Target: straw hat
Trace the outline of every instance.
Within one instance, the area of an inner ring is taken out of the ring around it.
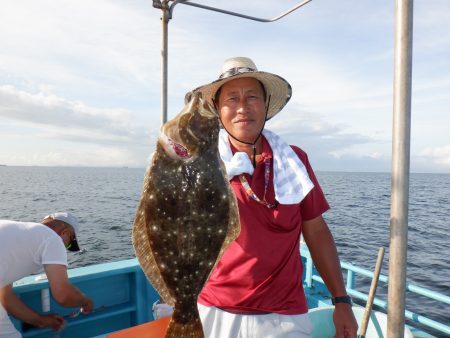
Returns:
[[[244,57],[235,57],[226,60],[223,64],[219,78],[211,83],[201,86],[186,94],[185,100],[189,101],[192,93],[198,91],[202,93],[203,98],[207,100],[213,107],[214,104],[213,100],[217,91],[226,83],[234,79],[248,77],[254,78],[260,81],[264,86],[267,98],[268,100],[270,96],[267,118],[268,120],[277,114],[287,103],[290,99],[292,94],[292,89],[289,83],[283,78],[274,74],[258,70],[255,64],[250,58]]]

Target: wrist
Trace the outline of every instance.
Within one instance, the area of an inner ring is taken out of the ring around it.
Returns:
[[[42,315],[36,313],[36,316],[34,316],[33,320],[30,321],[30,325],[31,324],[36,327],[43,328],[45,327],[45,324],[44,319]]]
[[[345,304],[352,305],[352,300],[351,296],[347,295],[342,296],[332,297],[331,300],[333,305],[341,304]]]

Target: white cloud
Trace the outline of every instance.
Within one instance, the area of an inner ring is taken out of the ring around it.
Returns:
[[[19,90],[12,86],[0,86],[0,116],[3,120],[4,130],[0,139],[2,151],[0,155],[0,163],[12,165],[104,166],[122,166],[145,167],[147,163],[147,159],[155,144],[158,131],[157,125],[145,128],[137,124],[133,114],[125,109],[117,108],[99,108],[88,106],[81,102],[71,101],[57,96],[49,91],[31,93]]]
[[[419,159],[427,161],[431,161],[433,163],[442,170],[450,170],[450,144],[445,146],[430,148],[426,148],[422,150],[419,154]]]
[[[286,109],[267,123],[267,128],[276,132],[289,142],[302,148],[313,156],[324,156],[339,157],[345,154],[350,154],[358,148],[363,145],[378,143],[377,140],[362,134],[347,132],[347,126],[343,124],[339,125],[328,123],[322,115],[316,113],[304,111],[299,105],[292,104]]]
[[[152,75],[159,73],[159,62],[152,62],[157,56],[151,57],[160,40],[160,28],[157,11],[153,11],[150,2],[144,12],[139,8],[135,8],[129,3],[119,3],[101,0],[93,2],[73,1],[26,1],[22,6],[14,2],[2,3],[2,10],[0,14],[0,39],[3,51],[0,55],[0,73],[25,81],[37,84],[51,84],[56,87],[59,94],[75,96],[83,90],[93,91],[99,95],[101,91],[107,91],[116,95],[124,95],[118,87],[124,84],[136,86],[148,86],[158,92],[159,78]],[[133,93],[124,93],[130,96]]]
[[[28,153],[24,152],[20,154],[13,154],[7,158],[8,165],[41,166],[67,166],[118,167],[128,166],[133,167],[146,167],[149,154],[143,157],[136,153],[128,151],[130,150],[110,147],[97,147],[93,149],[88,150],[84,149],[61,149],[48,152],[32,152]],[[0,156],[0,161],[5,164],[5,160]]]
[[[38,125],[44,130],[61,138],[68,137],[75,137],[80,141],[85,137],[93,141],[101,142],[105,140],[112,139],[131,141],[135,142],[145,137],[146,131],[134,123],[133,114],[124,109],[117,108],[101,109],[88,106],[81,102],[71,101],[65,99],[57,96],[49,92],[30,93],[19,90],[12,86],[0,86],[0,117],[21,121]]]

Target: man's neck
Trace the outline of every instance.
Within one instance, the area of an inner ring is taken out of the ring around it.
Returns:
[[[253,145],[249,144],[246,144],[233,139],[233,138],[229,137],[229,140],[231,144],[236,150],[236,151],[243,152],[247,153],[247,154],[252,161],[253,161],[254,150],[253,149]],[[258,161],[262,152],[263,145],[262,140],[262,136],[261,138],[260,136],[255,145],[256,147],[256,161]]]

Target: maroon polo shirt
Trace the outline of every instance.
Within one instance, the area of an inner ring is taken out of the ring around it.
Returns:
[[[236,175],[230,182],[237,199],[240,214],[241,232],[237,239],[231,243],[209,278],[198,299],[199,303],[208,306],[214,306],[230,312],[239,313],[257,313],[302,314],[308,311],[301,278],[303,270],[299,250],[299,240],[302,229],[302,222],[316,218],[330,208],[327,202],[308,160],[306,153],[297,147],[291,146],[305,166],[314,187],[299,204],[284,205],[280,204],[275,208],[268,208],[249,197]],[[266,195],[267,202],[271,203],[275,202],[273,183],[273,172],[272,151],[267,141],[263,138],[262,160],[258,164],[253,174],[246,177],[252,189],[261,200],[264,192],[265,159],[270,159],[271,167],[269,183]]]

